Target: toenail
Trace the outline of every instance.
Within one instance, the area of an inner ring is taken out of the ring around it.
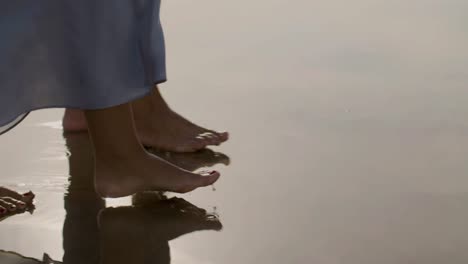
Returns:
[[[28,197],[34,197],[34,195],[32,191],[30,191],[28,192],[23,194],[23,196]]]
[[[0,214],[5,214],[6,213],[6,209],[2,208],[0,208]]]
[[[217,171],[213,171],[209,174],[212,175],[217,173]]]

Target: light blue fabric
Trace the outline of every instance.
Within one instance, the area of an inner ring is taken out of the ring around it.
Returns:
[[[154,85],[166,80],[164,37],[160,21],[160,0],[0,0],[0,128],[13,121],[19,116],[35,109],[57,107],[65,107],[85,109],[99,109],[121,104],[146,95]]]

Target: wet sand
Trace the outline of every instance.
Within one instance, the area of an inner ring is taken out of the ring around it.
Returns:
[[[196,206],[218,214],[222,230],[208,226],[205,231],[191,232],[207,225],[181,221],[187,219],[164,209],[155,210],[154,214],[117,212],[115,218],[124,220],[105,226],[118,227],[123,225],[144,227],[157,238],[154,246],[148,243],[147,235],[137,229],[129,246],[158,249],[151,255],[161,263],[167,262],[168,245],[173,263],[296,263],[347,264],[440,263],[463,264],[468,262],[468,183],[466,158],[468,153],[468,88],[468,35],[465,31],[467,3],[455,0],[437,1],[380,1],[360,0],[349,3],[334,0],[314,2],[301,0],[291,2],[262,0],[253,2],[199,2],[181,1],[164,3],[164,21],[167,37],[169,82],[162,86],[164,94],[175,109],[198,123],[228,130],[233,134],[230,142],[212,150],[224,153],[232,160],[229,166],[219,164],[214,167],[223,173],[217,186],[178,196]],[[41,258],[44,252],[60,262],[65,257],[69,263],[95,263],[98,249],[108,245],[96,230],[97,212],[106,206],[90,192],[88,164],[82,143],[77,144],[80,159],[72,162],[79,165],[70,187],[69,149],[70,139],[64,139],[60,127],[61,109],[35,112],[12,132],[0,137],[0,155],[3,185],[22,191],[33,190],[37,195],[36,212],[10,218],[0,223],[0,249],[17,252],[26,256]],[[169,223],[180,223],[177,229],[186,235],[166,234]],[[130,198],[107,201],[107,206],[130,205]],[[194,157],[177,157],[186,165],[194,167]],[[78,250],[76,245],[89,245]],[[65,195],[70,188],[73,195]]]

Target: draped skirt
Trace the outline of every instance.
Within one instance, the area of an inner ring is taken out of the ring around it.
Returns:
[[[0,11],[0,134],[11,128],[32,110],[55,107],[85,109],[101,109],[125,103],[146,95],[155,85],[166,80],[164,35],[160,21],[160,0],[15,0],[1,2]]]

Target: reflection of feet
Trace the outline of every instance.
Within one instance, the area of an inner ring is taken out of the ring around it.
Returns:
[[[209,149],[203,149],[196,152],[190,153],[181,153],[165,152],[157,151],[151,148],[150,152],[167,161],[177,166],[190,171],[194,171],[203,167],[211,167],[217,164],[223,164],[227,166],[230,164],[230,158],[226,155],[222,153],[215,152]]]
[[[143,154],[130,155],[127,157],[114,157],[113,159],[103,160],[96,159],[96,171],[95,182],[97,192],[104,197],[122,197],[143,191],[168,191],[180,193],[185,193],[196,189],[214,184],[219,179],[220,174],[215,171],[197,174],[179,168],[153,155],[146,152],[142,152]]]
[[[67,264],[77,263],[90,264],[99,264],[99,238],[98,233],[97,218],[99,211],[105,208],[105,200],[100,197],[95,191],[94,184],[94,158],[90,136],[86,133],[64,133],[65,142],[69,152],[68,158],[69,162],[69,182],[68,191],[64,196],[65,219],[63,225],[63,262]]]
[[[199,126],[194,124],[175,112],[171,110],[159,92],[158,88],[155,88],[151,94],[133,103],[133,107],[134,117],[138,135],[141,142],[146,146],[152,147],[157,149],[176,152],[193,152],[204,148],[210,145],[219,145],[228,140],[229,136],[228,132],[217,132]],[[87,130],[87,125],[83,111],[67,109],[63,119],[63,127],[65,131],[71,132],[75,132]]]
[[[93,196],[89,193],[95,194],[94,183],[94,178],[95,168],[94,157],[91,140],[88,133],[64,133],[63,135],[69,154],[67,157],[69,161],[69,173],[70,177],[69,179],[70,183],[68,187],[68,192],[67,199],[71,196]]]
[[[108,208],[102,211],[99,220],[101,228],[107,224],[122,229],[128,229],[129,225],[134,228],[129,230],[137,234],[139,229],[144,233],[149,233],[159,239],[163,239],[167,241],[174,239],[183,235],[197,231],[208,230],[221,231],[222,225],[218,217],[214,214],[207,213],[207,211],[192,204],[184,199],[175,197],[169,199],[162,195],[155,193],[140,193],[133,198],[134,206],[130,207]]]
[[[217,214],[215,213],[209,213],[204,209],[200,208],[181,198],[175,197],[168,199],[164,194],[153,192],[145,192],[132,196],[132,202],[134,206],[143,210],[154,210],[158,212],[159,216],[162,220],[166,219],[166,225],[169,227],[164,230],[166,239],[171,240],[183,235],[196,231],[205,230],[214,230],[218,231],[222,229],[222,225]]]
[[[137,203],[132,207],[109,208],[102,210],[99,216],[99,223],[101,240],[101,259],[103,264],[138,263],[148,263],[148,259],[153,263],[170,263],[170,254],[169,241],[180,236],[196,231],[209,230],[222,230],[222,225],[217,217],[206,213],[206,211],[191,204],[182,199],[176,198],[168,199],[164,197],[157,197],[152,194],[147,194],[152,196],[151,204],[143,204]]]
[[[0,219],[14,215],[23,213],[29,210],[33,211],[33,200],[35,196],[32,192],[29,192],[24,194],[20,194],[16,192],[6,188],[0,186]]]

